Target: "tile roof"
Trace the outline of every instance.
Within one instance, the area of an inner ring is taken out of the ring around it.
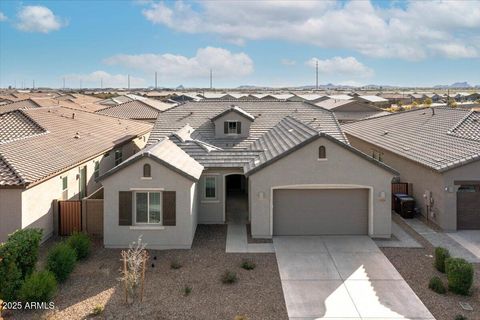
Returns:
[[[2,113],[20,109],[28,109],[41,107],[38,103],[31,99],[24,99],[26,100],[21,100],[3,105],[0,105],[0,114]]]
[[[362,99],[371,102],[388,102],[388,99],[383,98],[379,96],[371,95],[362,95],[357,98]]]
[[[480,131],[478,122],[479,112],[460,109],[433,107],[412,110],[360,121],[342,126],[346,133],[421,164],[442,172],[480,159]]]
[[[213,121],[217,119],[230,112],[234,112],[252,121],[256,120],[255,119],[255,117],[246,111],[239,107],[234,105],[231,105],[229,109],[225,109],[225,110],[221,112],[217,115],[212,118],[211,121]]]
[[[156,119],[158,115],[161,111],[139,100],[135,100],[127,102],[121,104],[110,106],[106,108],[96,111],[96,113],[120,118],[129,119],[149,120]]]
[[[232,101],[211,101],[191,102],[175,107],[160,114],[151,133],[148,144],[153,144],[168,137],[205,167],[242,167],[265,151],[264,149],[257,150],[253,147],[255,142],[264,134],[274,127],[286,117],[290,115],[303,122],[318,132],[323,132],[343,142],[348,143],[333,113],[329,111],[308,103],[284,101],[246,101],[235,101],[235,105],[256,118],[250,125],[250,136],[243,138],[216,138],[214,124],[211,119],[231,108]],[[188,124],[193,130],[186,139],[183,132],[180,136],[177,131],[182,131]]]
[[[168,138],[166,138],[149,146],[138,152],[117,166],[113,168],[97,179],[102,180],[125,167],[138,160],[145,157],[148,157],[162,164],[194,181],[198,181],[203,171],[204,167]]]
[[[47,132],[44,128],[30,118],[26,113],[21,110],[16,110],[0,114],[0,144],[8,142],[13,140],[25,138],[33,136]]]
[[[27,185],[42,180],[87,160],[137,136],[146,133],[150,130],[151,125],[136,121],[119,119],[63,107],[44,107],[19,111],[27,116],[39,127],[46,129],[45,133],[25,137],[21,139],[0,143],[0,154],[3,162],[7,163],[17,176]],[[10,175],[6,167],[2,165],[0,175]],[[6,132],[12,130],[0,125],[0,132]],[[20,128],[26,123],[21,121]]]

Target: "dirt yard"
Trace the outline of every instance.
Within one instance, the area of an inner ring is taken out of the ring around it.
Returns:
[[[20,312],[10,315],[8,319],[141,319],[234,319],[238,314],[250,320],[257,319],[288,319],[276,262],[275,254],[225,254],[226,225],[199,225],[192,250],[149,251],[151,257],[146,274],[145,301],[126,305],[123,287],[118,280],[121,265],[120,250],[102,248],[101,243],[96,243],[93,254],[86,261],[78,263],[73,273],[65,283],[60,285],[56,298],[54,310],[38,312]],[[221,283],[221,276],[227,269],[237,273],[238,282],[228,285]],[[240,265],[245,258],[256,263],[256,269],[249,271],[242,269]],[[90,315],[96,306],[103,306],[104,310],[97,316]],[[170,267],[171,261],[177,261],[183,266],[176,270]],[[184,286],[191,286],[192,290],[188,297],[184,295]],[[47,249],[51,244],[42,247],[42,258]]]
[[[456,316],[460,314],[465,316],[470,320],[480,319],[480,264],[475,264],[475,272],[474,287],[471,296],[461,296],[448,292],[444,295],[437,294],[428,288],[428,283],[431,277],[435,276],[439,276],[447,287],[446,275],[439,272],[433,266],[434,257],[433,259],[434,250],[433,246],[398,217],[394,217],[394,220],[419,242],[425,248],[380,248],[395,267],[401,274],[410,286],[437,320],[454,320]],[[474,311],[465,311],[460,307],[459,302],[467,302],[473,307]]]

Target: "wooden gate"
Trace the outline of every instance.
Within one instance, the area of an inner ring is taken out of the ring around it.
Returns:
[[[82,223],[81,218],[82,214],[81,209],[81,200],[67,200],[58,202],[59,208],[59,236],[67,236],[71,235],[75,231],[82,231]]]
[[[409,194],[409,188],[408,183],[400,182],[398,183],[392,183],[392,191],[391,189],[392,194],[397,193]]]

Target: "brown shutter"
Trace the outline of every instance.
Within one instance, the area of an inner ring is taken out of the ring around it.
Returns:
[[[162,212],[163,216],[163,225],[168,226],[175,226],[176,224],[176,192],[174,191],[164,191],[163,194]]]
[[[132,224],[132,192],[128,191],[120,191],[119,194],[119,225],[124,226],[131,226]]]
[[[228,132],[228,122],[225,121],[224,124],[224,134],[227,134]]]
[[[239,120],[237,123],[237,134],[241,134],[241,124],[242,124]]]

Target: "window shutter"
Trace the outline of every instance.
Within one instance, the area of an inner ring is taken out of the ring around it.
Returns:
[[[164,191],[163,194],[162,212],[163,216],[163,225],[166,226],[175,226],[176,224],[176,192],[174,191]]]
[[[119,225],[122,226],[131,226],[132,224],[132,192],[128,191],[120,191],[119,194]]]
[[[241,123],[239,120],[237,123],[237,134],[241,134]]]
[[[228,134],[228,122],[224,122],[224,134]]]

